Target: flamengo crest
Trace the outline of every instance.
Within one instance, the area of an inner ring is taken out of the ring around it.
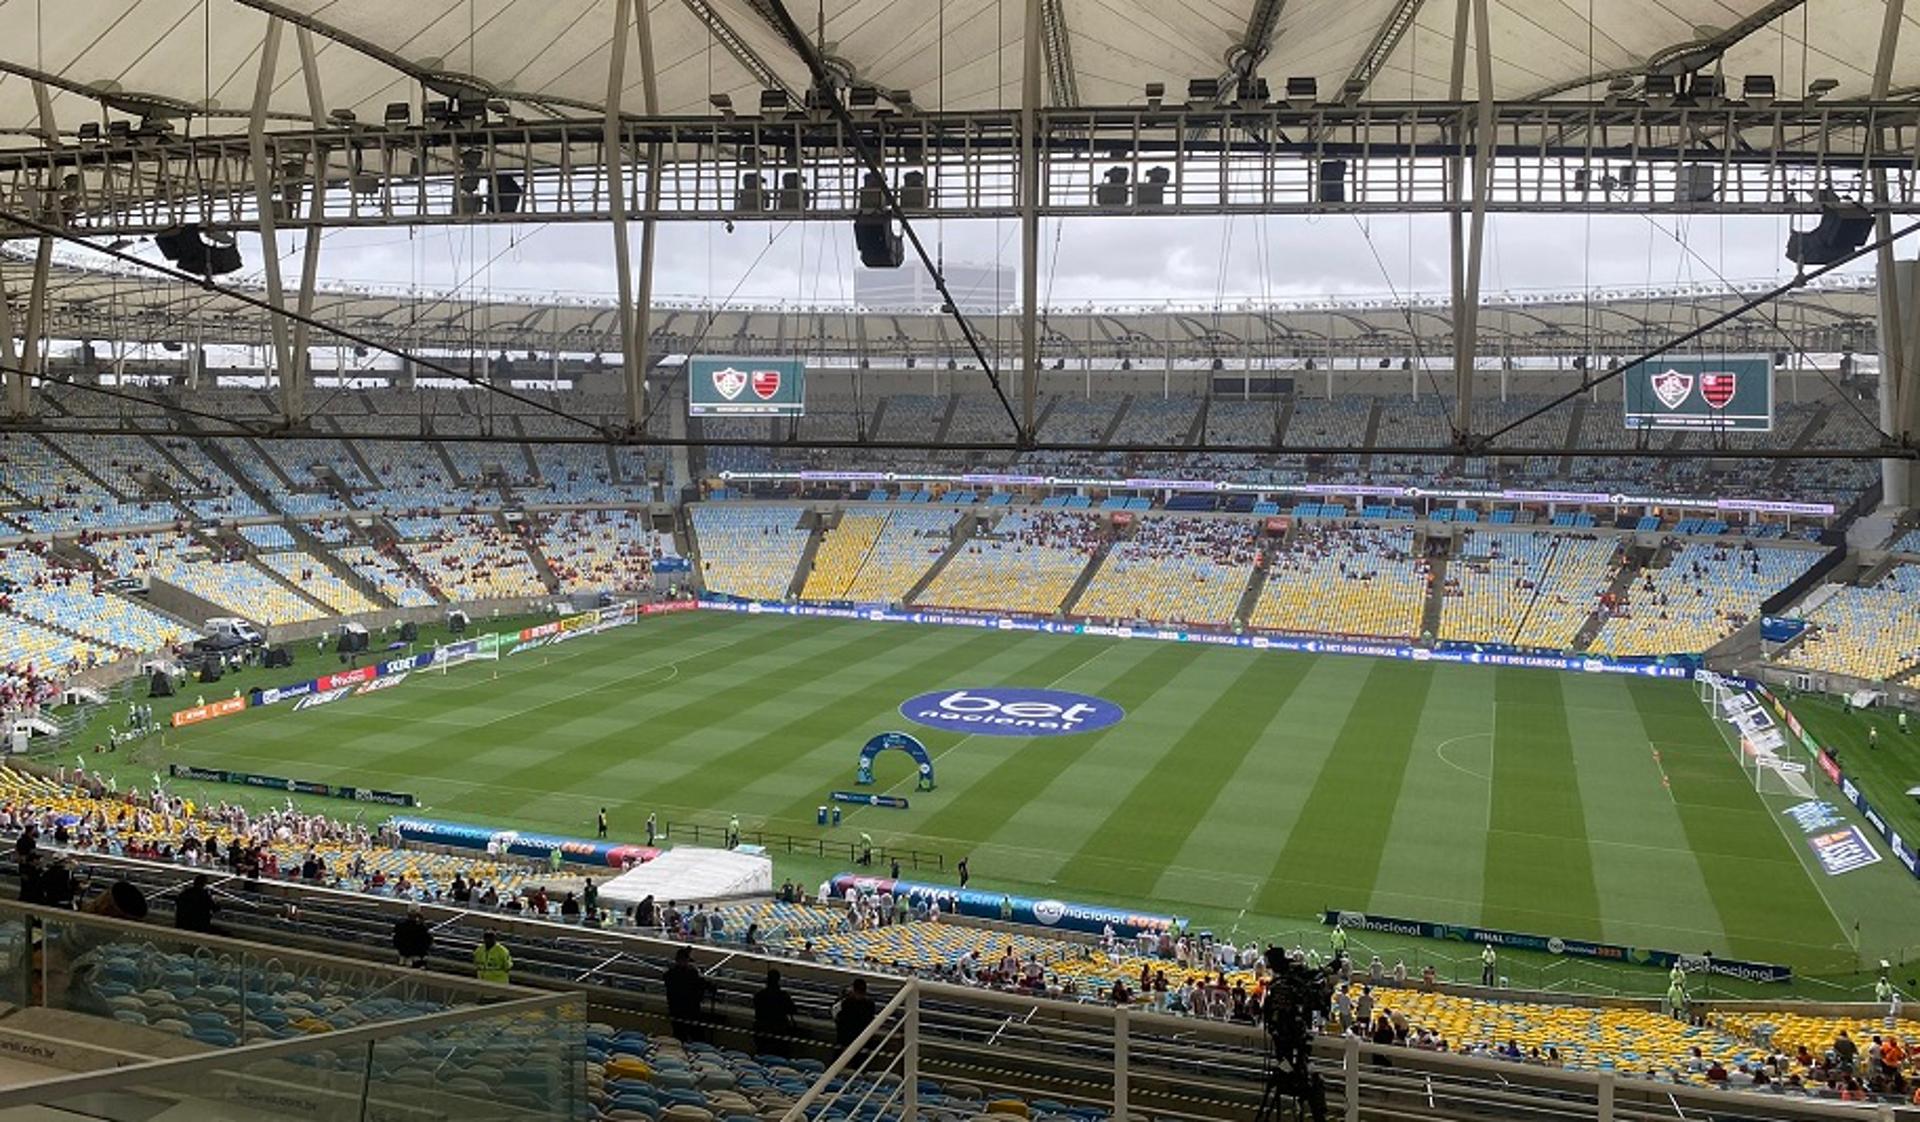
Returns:
[[[1701,395],[1714,410],[1724,409],[1734,398],[1737,385],[1737,373],[1722,371],[1720,372],[1703,372],[1700,376]]]

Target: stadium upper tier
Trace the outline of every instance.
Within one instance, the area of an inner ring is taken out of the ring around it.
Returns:
[[[697,418],[688,421],[689,437],[750,443],[676,448],[541,443],[573,425],[516,402],[454,392],[359,391],[315,421],[313,434],[287,440],[192,435],[0,434],[0,519],[33,534],[158,526],[186,519],[221,521],[271,517],[641,502],[662,498],[695,479],[759,471],[878,470],[935,475],[1001,469],[1032,476],[1119,479],[1142,475],[1274,487],[1318,484],[1439,488],[1563,490],[1669,498],[1766,498],[1849,506],[1877,480],[1872,460],[1799,460],[1758,466],[1735,458],[1742,451],[1772,448],[1860,450],[1873,438],[1851,402],[1832,396],[1779,404],[1774,432],[1711,436],[1629,431],[1616,401],[1576,400],[1517,430],[1519,446],[1672,451],[1679,455],[1527,455],[1495,459],[1389,451],[1444,443],[1449,430],[1443,405],[1372,376],[1357,378],[1355,393],[1258,401],[1154,390],[1106,393],[1046,392],[1038,400],[1044,435],[1084,443],[1084,450],[993,454],[948,449],[818,450],[790,446],[787,421]],[[839,393],[834,375],[822,374],[808,408],[826,437],[865,431],[891,441],[1007,441],[1007,421],[990,393]],[[268,423],[276,406],[265,393],[244,390],[159,391],[158,400],[217,415]],[[50,423],[90,429],[126,423],[85,392],[67,389],[48,400]],[[625,412],[618,395],[575,390],[541,398],[593,425],[618,422]],[[1479,412],[1493,423],[1514,420],[1551,399],[1532,390]]]
[[[1231,402],[1190,395],[1046,395],[1046,428],[1098,445],[1130,430],[1270,443],[1274,435],[1352,444],[1343,454],[1183,453],[1172,439],[1160,453],[1053,453],[1045,471],[1116,477],[1128,472],[1253,481],[1251,491],[1111,489],[1089,485],[995,490],[983,483],[830,484],[712,479],[703,450],[539,443],[550,420],[521,411],[480,413],[477,396],[352,391],[313,433],[293,440],[111,434],[71,390],[52,401],[83,433],[0,433],[0,532],[36,551],[14,551],[8,661],[66,670],[187,639],[215,614],[310,629],[331,616],[678,585],[747,598],[875,603],[1514,646],[1638,656],[1700,653],[1730,637],[1834,547],[1813,545],[1819,525],[1766,512],[1705,515],[1643,499],[1576,506],[1435,496],[1436,488],[1665,487],[1855,503],[1863,477],[1804,472],[1798,461],[1759,473],[1705,456],[1598,461],[1606,480],[1584,479],[1581,457],[1527,456],[1495,463],[1440,456],[1417,462],[1367,450],[1388,426],[1433,434],[1445,421],[1431,406],[1387,394]],[[1920,657],[1902,638],[1920,591],[1905,570],[1844,576],[1843,590],[1812,602],[1813,632],[1780,656],[1787,665],[1890,681],[1912,674]],[[991,398],[965,394],[824,398],[826,431],[988,431],[996,421]],[[1807,447],[1858,436],[1848,404],[1828,398],[1780,407],[1793,431],[1748,439]],[[1580,401],[1554,427],[1602,442],[1626,436],[1606,404]],[[263,393],[223,390],[181,395],[195,408],[265,419],[273,406]],[[120,577],[189,595],[160,615],[106,585]],[[914,452],[920,465],[947,476],[999,466],[967,453]],[[818,462],[778,442],[739,450],[769,469]],[[594,417],[617,414],[617,396],[578,392],[555,398]],[[674,488],[704,476],[710,499],[673,510]],[[733,431],[777,441],[784,421],[733,421]],[[1493,419],[1523,417],[1538,395],[1489,404]],[[426,424],[454,441],[382,439],[418,429]],[[1256,490],[1312,480],[1332,493]],[[1888,530],[1885,541],[1905,549],[1911,532]],[[1357,493],[1381,484],[1420,492]],[[831,465],[866,464],[849,451]]]

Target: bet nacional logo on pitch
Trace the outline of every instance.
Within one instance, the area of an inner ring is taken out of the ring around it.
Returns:
[[[909,720],[928,727],[958,730],[970,734],[1018,737],[1056,736],[1096,731],[1113,726],[1126,716],[1123,707],[1101,698],[1067,691],[993,687],[942,690],[919,695],[900,704],[900,713]]]

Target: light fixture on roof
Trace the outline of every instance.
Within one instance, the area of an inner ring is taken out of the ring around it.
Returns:
[[[1724,79],[1717,73],[1700,72],[1693,75],[1689,84],[1689,95],[1694,104],[1703,107],[1718,106],[1725,98],[1726,87]]]
[[[1758,108],[1767,108],[1777,99],[1777,84],[1774,76],[1765,74],[1746,75],[1742,84],[1742,93],[1744,101],[1750,106]]]
[[[406,102],[393,102],[386,105],[382,119],[385,127],[391,130],[405,129],[411,122],[411,105]]]
[[[1815,101],[1836,89],[1839,84],[1837,80],[1830,78],[1819,78],[1812,81],[1807,88],[1807,101]]]
[[[783,89],[763,89],[759,96],[759,111],[761,116],[773,120],[783,119],[791,109],[791,99]]]
[[[1170,179],[1170,170],[1163,166],[1154,166],[1145,171],[1142,181],[1135,186],[1135,201],[1138,206],[1158,206],[1164,203],[1166,187]]]
[[[1604,103],[1610,106],[1616,104],[1633,90],[1634,81],[1631,77],[1624,75],[1617,75],[1607,82],[1606,91],[1604,97]]]
[[[1104,174],[1103,181],[1095,186],[1095,203],[1101,206],[1126,206],[1129,200],[1129,169],[1123,166],[1112,166]]]
[[[1215,108],[1220,100],[1220,84],[1218,78],[1194,78],[1189,80],[1186,103],[1189,108]]]
[[[891,114],[891,110],[881,105],[881,96],[878,88],[870,84],[860,83],[851,87],[848,94],[848,108],[850,113],[857,117],[873,117]]]
[[[337,127],[350,128],[357,124],[357,116],[351,108],[336,108],[328,112],[328,123]]]
[[[910,115],[917,111],[911,90],[905,88],[889,89],[884,96],[901,114]]]
[[[97,144],[102,140],[100,123],[91,121],[82,123],[77,129],[77,137],[83,144]]]
[[[1345,80],[1342,85],[1340,98],[1341,104],[1349,108],[1357,106],[1364,95],[1367,87],[1365,81],[1357,78]]]
[[[1677,96],[1677,78],[1671,74],[1648,74],[1645,79],[1643,88],[1645,100],[1648,104],[1655,107],[1665,107],[1671,105]]]
[[[1165,84],[1161,82],[1152,82],[1145,85],[1144,92],[1148,108],[1152,110],[1157,110],[1161,108],[1165,98]]]
[[[709,94],[709,105],[723,118],[729,120],[734,119],[736,115],[730,95],[723,93]]]
[[[1286,79],[1284,104],[1290,109],[1299,109],[1311,107],[1318,101],[1317,78],[1310,76],[1297,76]]]

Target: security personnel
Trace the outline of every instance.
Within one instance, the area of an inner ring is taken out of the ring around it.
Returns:
[[[494,931],[484,931],[482,944],[475,948],[473,959],[476,976],[479,980],[504,984],[509,984],[513,958],[507,948],[497,942]]]
[[[1488,943],[1483,950],[1482,959],[1482,986],[1493,987],[1497,982],[1496,965],[1496,953],[1492,945]]]
[[[1348,947],[1348,935],[1344,927],[1336,923],[1332,930],[1330,937],[1332,950],[1336,956],[1344,954]]]

